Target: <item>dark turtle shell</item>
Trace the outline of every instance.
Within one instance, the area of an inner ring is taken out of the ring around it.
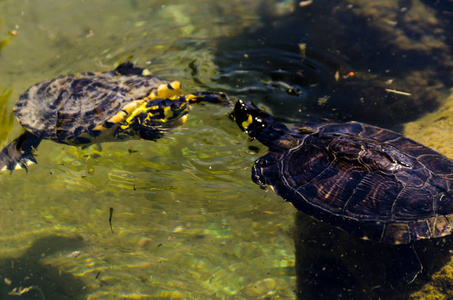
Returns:
[[[102,73],[84,73],[64,76],[48,81],[41,82],[30,87],[19,99],[14,108],[14,113],[22,126],[31,133],[41,138],[62,142],[72,140],[79,132],[87,132],[114,116],[124,106],[134,100],[148,96],[152,89],[169,82],[152,76],[147,76],[145,69],[135,67],[129,62],[121,65],[114,71]]]
[[[289,130],[269,114],[259,109],[253,103],[240,101],[236,104],[234,115],[236,122],[252,136],[270,147],[268,153],[257,160],[253,168],[252,177],[253,181],[263,187],[267,184],[280,196],[294,205],[297,209],[318,219],[331,224],[359,237],[389,244],[407,243],[421,239],[444,236],[451,233],[453,226],[453,161],[433,150],[395,132],[359,122],[340,123],[323,121],[304,123]]]

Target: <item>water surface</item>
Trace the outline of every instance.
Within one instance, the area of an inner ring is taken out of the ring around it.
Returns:
[[[293,209],[271,193],[259,189],[250,180],[250,167],[257,155],[248,151],[247,139],[228,118],[230,108],[194,107],[187,123],[157,142],[136,141],[103,144],[102,151],[92,147],[85,150],[44,141],[37,152],[38,165],[31,166],[28,174],[21,170],[1,176],[0,215],[1,229],[1,298],[28,297],[32,299],[98,299],[200,298],[218,299],[255,297],[268,294],[292,297],[294,287],[293,254],[291,236]],[[187,91],[219,88],[211,79],[218,71],[212,61],[215,37],[236,33],[244,27],[258,23],[250,9],[254,10],[258,4],[221,5],[211,1],[185,2],[151,1],[43,1],[38,5],[32,1],[1,1],[1,37],[12,38],[1,50],[1,139],[3,145],[15,138],[21,129],[10,112],[18,96],[32,84],[64,74],[85,71],[108,71],[127,59],[132,59],[140,66],[147,67],[155,74],[165,79],[182,81]],[[108,223],[110,208],[113,208],[113,234]]]
[[[250,181],[250,169],[256,159],[266,151],[265,147],[247,138],[228,117],[230,109],[207,106],[193,108],[188,121],[157,142],[137,141],[102,144],[102,151],[95,146],[84,149],[43,141],[37,152],[38,165],[31,166],[28,174],[20,170],[0,176],[0,299],[25,299],[151,299],[170,298],[193,299],[289,299],[308,296],[297,288],[295,266],[295,209],[269,190],[262,190]],[[436,111],[451,84],[451,37],[447,35],[449,7],[416,1],[408,7],[406,1],[383,1],[378,8],[372,1],[347,1],[337,6],[329,1],[318,1],[316,5],[301,6],[290,1],[248,1],[221,3],[206,1],[40,1],[0,1],[0,140],[3,147],[22,131],[11,111],[19,95],[34,83],[64,74],[88,71],[108,71],[129,59],[165,80],[181,80],[186,91],[203,90],[224,91],[232,97],[257,101],[285,121],[296,121],[315,116],[366,121],[391,128],[400,128],[403,122],[412,121],[429,111]],[[409,96],[386,91],[386,89],[406,92]],[[112,207],[112,231],[109,225],[109,214]]]

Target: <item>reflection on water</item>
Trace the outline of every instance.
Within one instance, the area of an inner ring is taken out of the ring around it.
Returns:
[[[0,176],[1,265],[6,266],[19,259],[31,271],[0,274],[0,291],[7,294],[17,287],[39,286],[23,294],[57,300],[63,293],[67,298],[94,299],[141,299],[156,298],[215,299],[294,298],[296,287],[293,235],[295,210],[270,191],[260,189],[250,181],[250,168],[256,158],[264,154],[265,148],[255,141],[251,141],[228,119],[229,109],[207,106],[193,108],[186,123],[157,142],[135,141],[102,144],[102,149],[95,147],[84,149],[44,141],[37,152],[39,164],[31,167],[29,173],[18,171]],[[21,131],[11,112],[17,97],[32,84],[63,74],[86,71],[107,71],[130,58],[165,79],[183,81],[185,91],[213,90],[262,103],[283,119],[296,120],[312,116],[351,118],[396,125],[435,107],[444,88],[451,86],[451,37],[445,36],[449,26],[447,8],[417,1],[381,1],[378,9],[372,1],[349,0],[337,5],[325,0],[306,6],[293,6],[290,1],[249,0],[237,2],[193,1],[113,1],[67,2],[41,1],[39,5],[25,0],[0,2],[0,20],[4,31],[16,30],[18,35],[2,48],[0,55],[0,142],[3,146]],[[42,272],[54,279],[52,285],[27,278],[31,272]],[[112,233],[108,223],[110,208],[113,208]],[[409,92],[410,96],[392,93],[385,89]],[[81,235],[80,243],[72,244],[70,238]],[[60,288],[62,278],[70,291]],[[56,243],[49,242],[48,236],[55,237]]]

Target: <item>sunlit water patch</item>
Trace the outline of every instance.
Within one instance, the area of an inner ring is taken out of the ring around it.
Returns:
[[[290,239],[294,209],[270,193],[261,190],[250,181],[250,167],[256,157],[247,151],[247,140],[228,117],[229,108],[205,107],[194,107],[185,125],[168,133],[166,137],[156,142],[139,141],[104,143],[101,150],[94,146],[85,149],[57,144],[47,141],[42,142],[37,152],[38,165],[30,166],[28,175],[19,170],[2,178],[2,184],[9,187],[2,200],[2,222],[13,225],[3,231],[5,237],[14,236],[15,232],[27,232],[30,240],[44,230],[47,234],[74,235],[83,237],[83,246],[48,257],[44,260],[86,280],[90,300],[108,297],[138,297],[142,295],[161,297],[205,298],[254,297],[262,295],[291,295],[293,257]],[[109,208],[113,208],[111,230],[108,222]],[[29,220],[17,224],[19,215]]]
[[[228,117],[229,108],[195,106],[184,126],[173,130],[157,142],[135,141],[102,144],[84,149],[43,141],[36,153],[37,165],[29,166],[29,173],[17,169],[11,176],[6,172],[1,175],[0,218],[2,232],[0,239],[2,246],[0,291],[3,298],[19,296],[52,299],[120,299],[177,298],[210,299],[272,297],[293,297],[294,279],[291,232],[294,209],[271,193],[260,189],[250,181],[250,168],[257,154],[249,151],[247,138]],[[110,71],[120,62],[131,58],[141,67],[148,67],[152,73],[169,80],[183,81],[185,91],[220,89],[212,79],[218,71],[212,59],[214,38],[239,32],[245,26],[259,26],[259,18],[255,15],[260,1],[244,1],[238,5],[201,1],[197,4],[183,2],[101,1],[91,2],[41,2],[39,6],[29,1],[1,2],[2,30],[17,30],[17,36],[1,50],[1,144],[5,145],[19,134],[21,129],[11,111],[18,96],[34,83],[64,74],[88,71]],[[26,267],[14,268],[20,260]]]

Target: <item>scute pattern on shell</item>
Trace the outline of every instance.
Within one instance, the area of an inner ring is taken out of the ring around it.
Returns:
[[[134,100],[147,96],[152,89],[169,82],[151,76],[131,75],[120,75],[115,71],[103,73],[86,73],[64,76],[48,81],[41,82],[29,88],[19,99],[14,109],[14,113],[22,126],[37,136],[43,138],[61,142],[75,138],[75,133],[80,134],[102,124],[121,109],[124,105]]]
[[[425,238],[438,237],[450,234],[453,229],[453,161],[438,153],[395,132],[377,127],[357,122],[337,123],[322,123],[312,122],[299,125],[274,143],[267,154],[257,160],[252,173],[254,182],[263,186],[267,184],[279,195],[300,210],[316,218],[327,222],[357,236],[391,244],[408,242]]]

